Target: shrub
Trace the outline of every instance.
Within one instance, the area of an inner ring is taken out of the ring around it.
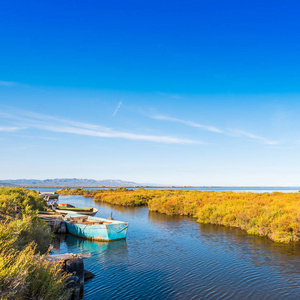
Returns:
[[[0,188],[0,213],[1,217],[0,222],[0,291],[1,299],[50,299],[66,299],[70,291],[65,291],[66,281],[69,276],[61,272],[61,268],[59,264],[50,264],[46,259],[48,254],[47,250],[51,240],[52,234],[46,223],[40,221],[37,216],[37,209],[45,209],[45,202],[36,192],[18,188]],[[15,209],[16,204],[20,209],[20,213],[17,217]],[[40,254],[47,253],[44,255]]]

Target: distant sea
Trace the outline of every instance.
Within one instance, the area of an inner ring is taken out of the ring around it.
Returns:
[[[280,192],[293,193],[298,192],[300,191],[300,187],[225,187],[213,186],[211,187],[173,187],[176,189],[189,190],[210,191],[222,192],[222,191],[243,192],[266,193],[265,192],[271,193],[274,192]]]
[[[169,187],[165,187],[161,186],[163,187],[145,187],[145,189],[153,190],[156,189],[168,189],[189,190],[210,191],[222,192],[225,191],[240,192],[267,193],[277,192],[292,193],[296,193],[300,191],[300,187],[220,187],[216,186],[208,187],[173,187],[167,186]],[[59,189],[61,188],[50,188],[45,187],[41,188],[31,188],[31,189],[43,192],[51,192]],[[109,189],[107,188],[102,188],[96,187],[98,188],[85,188],[89,190],[104,189]],[[128,189],[137,189],[132,187],[128,187]]]

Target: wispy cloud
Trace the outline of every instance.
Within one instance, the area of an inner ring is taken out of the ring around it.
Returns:
[[[50,125],[46,125],[44,126],[40,126],[39,128],[55,132],[68,133],[80,135],[100,137],[107,138],[121,138],[131,140],[140,140],[144,141],[164,143],[181,144],[199,144],[199,142],[187,139],[183,139],[174,137],[166,136],[143,135],[141,134],[129,133],[116,131],[109,129],[106,130],[108,131],[92,130],[83,128],[66,126],[61,127]]]
[[[16,82],[8,81],[6,81],[0,80],[0,86],[4,86],[8,87],[13,86],[17,84]]]
[[[188,121],[176,118],[169,117],[161,115],[155,115],[150,117],[154,119],[170,121],[180,123],[193,127],[204,129],[204,130],[218,133],[222,133],[224,132],[220,129],[213,126],[205,125],[190,121]]]
[[[105,138],[120,138],[130,140],[143,141],[172,144],[203,144],[202,142],[198,141],[170,136],[147,135],[136,133],[118,131],[102,126],[91,124],[83,123],[71,120],[59,118],[47,115],[43,115],[28,111],[22,111],[18,110],[13,113],[1,112],[0,110],[0,115],[4,118],[14,120],[16,124],[22,124],[29,128],[34,128],[47,131],[72,134]]]
[[[263,143],[269,145],[277,145],[280,143],[277,141],[275,141],[255,134],[241,130],[237,129],[220,129],[214,126],[206,125],[197,123],[192,121],[176,118],[160,115],[151,115],[153,116],[149,116],[153,119],[162,120],[180,123],[191,127],[199,128],[206,131],[222,134],[224,135],[237,137],[242,138],[246,138],[262,142]]]
[[[36,139],[34,140],[39,139],[44,140],[55,141],[59,139],[53,137],[37,136],[23,135],[19,135],[17,136],[21,138],[32,139]]]
[[[247,132],[240,130],[232,130],[232,129],[226,134],[231,135],[237,137],[244,137],[255,140],[263,142],[264,144],[273,145],[278,145],[279,143],[278,141],[274,141],[261,136],[257,135]]]
[[[122,102],[121,100],[118,104],[118,105],[115,110],[113,114],[113,117],[116,116],[116,115],[122,104]]]
[[[33,90],[43,91],[43,89],[23,83],[18,82],[16,81],[12,81],[0,80],[0,87],[15,88],[23,88]]]
[[[20,127],[4,126],[0,126],[0,131],[5,132],[12,132],[17,131],[23,129],[24,129],[24,127]]]

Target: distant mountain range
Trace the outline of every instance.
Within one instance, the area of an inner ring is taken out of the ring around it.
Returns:
[[[13,186],[36,187],[99,187],[103,186],[114,187],[128,187],[143,186],[134,182],[118,180],[112,180],[108,179],[104,180],[84,179],[72,178],[62,178],[60,179],[47,179],[43,180],[29,179],[3,180],[0,181],[0,186]]]
[[[12,187],[15,185],[12,184],[1,182],[0,183],[0,187]]]

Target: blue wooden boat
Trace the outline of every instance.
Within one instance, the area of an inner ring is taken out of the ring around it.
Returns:
[[[108,241],[121,240],[126,238],[127,231],[129,223],[127,222],[88,216],[84,215],[74,214],[70,213],[65,217],[67,228],[70,234],[81,237],[87,239],[101,241]]]

